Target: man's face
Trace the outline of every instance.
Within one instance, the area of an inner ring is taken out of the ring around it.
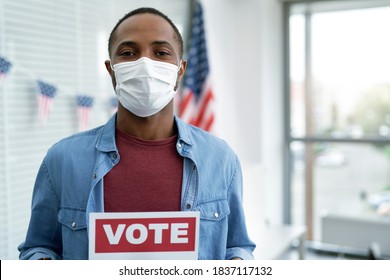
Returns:
[[[121,23],[118,27],[115,33],[112,41],[110,57],[112,62],[106,60],[106,67],[112,78],[114,89],[116,85],[115,77],[110,65],[113,65],[122,62],[134,61],[142,57],[146,57],[158,61],[170,63],[179,66],[180,60],[179,42],[175,37],[175,32],[169,23],[164,19],[156,15],[147,13],[132,16]],[[184,73],[185,67],[185,62],[184,60],[178,73],[178,83]]]

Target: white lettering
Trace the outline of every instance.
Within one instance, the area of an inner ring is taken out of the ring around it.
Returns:
[[[134,244],[141,244],[145,242],[148,236],[148,231],[146,227],[144,225],[140,224],[131,224],[126,231],[126,238],[129,243]],[[137,229],[138,230],[140,234],[138,238],[135,238],[134,233]]]
[[[150,230],[154,230],[155,234],[154,244],[162,244],[162,231],[167,229],[169,228],[168,224],[149,224],[149,228]]]
[[[123,233],[126,225],[124,224],[119,224],[119,225],[114,235],[111,225],[106,225],[103,225],[103,227],[107,237],[110,244],[111,245],[116,245],[118,244]]]
[[[154,244],[163,244],[163,235],[166,230],[168,230],[168,234],[170,234],[170,244],[184,243],[188,243],[188,231],[189,223],[174,223],[170,224],[166,223],[156,223],[154,224],[149,224],[148,228],[142,224],[131,224],[126,230],[126,238],[128,242],[135,245],[144,243],[148,239],[149,231],[154,231]],[[115,232],[113,230],[112,226],[106,223],[103,227],[108,240],[110,245],[118,245],[126,227],[126,224],[119,224]]]
[[[171,238],[170,240],[172,244],[175,243],[188,243],[188,237],[180,237],[178,236],[185,235],[189,236],[188,235],[188,223],[172,223],[171,226]]]

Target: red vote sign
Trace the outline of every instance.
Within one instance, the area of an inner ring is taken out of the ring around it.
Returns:
[[[199,230],[199,212],[145,212],[143,213],[90,213],[89,242],[89,255],[90,259],[197,259],[198,234]]]

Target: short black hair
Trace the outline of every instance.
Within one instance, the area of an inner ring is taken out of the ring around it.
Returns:
[[[182,58],[184,47],[183,39],[179,31],[175,25],[170,18],[158,10],[154,8],[147,7],[143,7],[134,10],[124,15],[117,23],[112,30],[109,37],[108,42],[108,49],[109,55],[111,58],[111,53],[112,41],[116,31],[120,24],[124,21],[132,16],[142,14],[151,14],[159,16],[166,20],[171,26],[173,29],[175,34],[175,38],[178,42],[179,46],[179,52],[180,58]]]

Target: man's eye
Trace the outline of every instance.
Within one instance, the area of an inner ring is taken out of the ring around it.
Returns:
[[[160,51],[156,52],[156,55],[159,56],[165,56],[170,55],[170,53],[165,51]]]
[[[131,51],[122,51],[121,53],[120,51],[120,56],[131,56],[135,55],[135,53]]]

